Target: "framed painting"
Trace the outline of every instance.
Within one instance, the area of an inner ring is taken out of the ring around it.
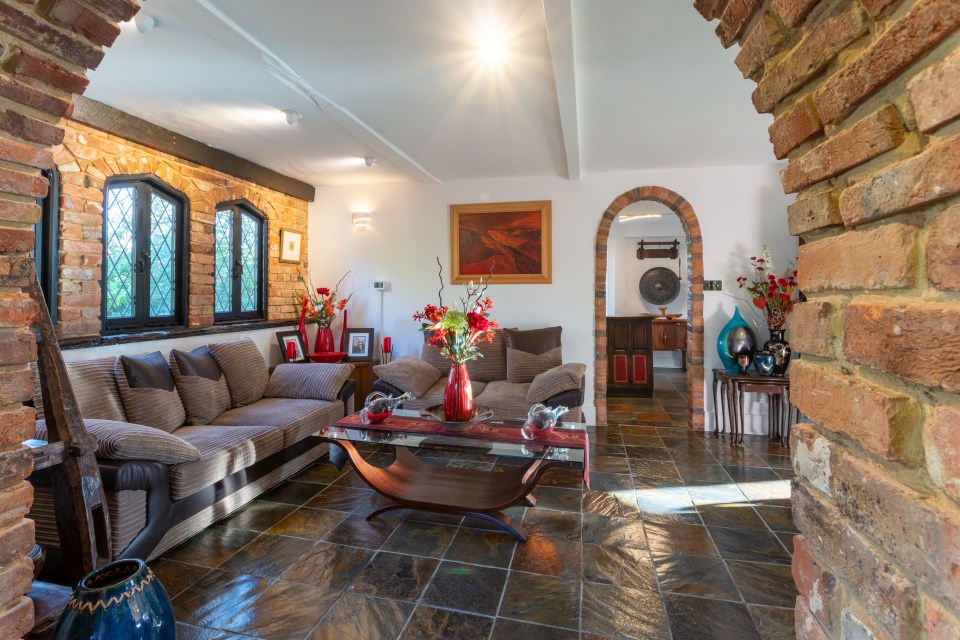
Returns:
[[[344,341],[347,355],[345,361],[369,361],[373,360],[373,328],[344,328],[345,337]]]
[[[494,284],[548,284],[552,283],[551,260],[551,201],[538,201],[450,205],[452,284],[462,283],[488,276],[493,271]]]
[[[290,230],[282,229],[280,235],[280,262],[287,263],[301,263],[301,252],[302,234]]]
[[[280,348],[282,363],[292,363],[309,362],[307,355],[307,349],[302,336],[298,330],[290,330],[276,333]]]

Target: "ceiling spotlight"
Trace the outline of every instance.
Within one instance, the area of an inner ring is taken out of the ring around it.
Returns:
[[[365,156],[364,158],[364,162],[367,167],[372,167],[376,162],[376,158],[372,156]]]
[[[151,30],[159,25],[158,19],[154,16],[147,14],[138,14],[135,19],[135,23],[138,30],[141,34],[143,34]]]
[[[293,125],[303,118],[303,114],[292,110],[285,110],[287,109],[281,111],[285,118],[288,125]]]

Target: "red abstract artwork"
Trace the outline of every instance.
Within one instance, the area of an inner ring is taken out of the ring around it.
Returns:
[[[454,283],[477,279],[494,272],[493,282],[503,284],[550,283],[550,201],[540,201],[451,206],[451,248]]]

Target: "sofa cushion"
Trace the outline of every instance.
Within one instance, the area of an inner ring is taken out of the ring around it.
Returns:
[[[237,341],[210,344],[209,348],[224,374],[230,391],[232,406],[234,408],[251,404],[262,398],[269,378],[268,368],[260,351],[251,339],[245,338]]]
[[[95,419],[121,421],[127,420],[119,392],[115,375],[116,356],[65,363],[69,379],[82,417],[86,419]],[[42,397],[38,373],[35,369],[36,389],[34,399],[38,419],[44,419]]]
[[[407,401],[403,404],[403,409],[419,410],[431,406],[443,403],[444,391],[447,380],[445,376],[436,381],[426,393],[414,399]],[[489,384],[481,381],[476,382],[471,381],[471,385],[474,397],[475,404],[477,404],[476,399]]]
[[[120,355],[115,366],[115,372],[117,383],[128,421],[134,423],[147,425],[167,432],[171,432],[183,425],[186,419],[186,414],[167,361],[159,351],[141,356]]]
[[[421,359],[425,362],[435,367],[440,371],[442,376],[447,376],[452,363],[449,357],[443,355],[438,347],[430,344],[426,341],[426,335],[424,335],[424,340],[421,351]]]
[[[507,379],[506,341],[504,330],[500,329],[495,331],[492,342],[482,342],[478,344],[478,352],[482,357],[467,362],[468,373],[472,381],[479,381],[488,382]]]
[[[507,381],[513,383],[531,382],[539,374],[562,364],[561,326],[530,330],[504,329],[506,339]]]
[[[407,356],[394,360],[387,364],[374,366],[373,370],[379,379],[415,396],[419,397],[425,394],[441,376],[441,371],[431,364],[415,357]]]
[[[186,413],[186,425],[205,425],[230,408],[231,400],[226,378],[212,354],[207,346],[202,346],[187,352],[175,349],[170,352],[169,365]]]
[[[514,383],[503,381],[495,381],[486,385],[484,391],[474,397],[474,403],[493,410],[497,418],[507,419],[512,418],[526,418],[532,403],[525,400],[531,383]]]
[[[269,380],[264,394],[265,398],[281,398],[336,401],[341,388],[354,370],[354,364],[291,364],[278,365]]]
[[[183,426],[174,433],[196,447],[200,454],[200,460],[173,465],[169,472],[171,499],[177,500],[192,494],[283,449],[284,436],[281,430],[268,426],[207,426]]]
[[[254,404],[229,410],[213,421],[210,425],[264,425],[283,430],[285,448],[295,443],[344,416],[344,408],[342,402],[338,400],[331,401],[307,399],[292,400],[281,398],[264,398]]]
[[[566,363],[548,370],[537,375],[530,385],[526,398],[529,402],[540,403],[555,395],[564,391],[579,389],[587,367],[580,363]]]
[[[117,556],[128,546],[147,524],[147,492],[143,490],[123,490],[118,492],[105,491],[104,495],[110,519],[110,528],[112,552]],[[34,486],[33,502],[27,515],[35,524],[35,541],[46,549],[61,549],[59,531],[56,522],[56,514],[52,488],[38,484]]]
[[[166,464],[181,463],[200,459],[200,453],[196,447],[177,436],[153,427],[125,422],[84,419],[84,424],[89,432],[97,439],[98,445],[95,456],[102,458],[115,459],[150,460]],[[48,440],[48,433],[44,419],[36,422],[36,439]]]

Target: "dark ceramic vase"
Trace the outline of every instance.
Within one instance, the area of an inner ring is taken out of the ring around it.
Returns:
[[[775,360],[773,370],[773,375],[784,375],[789,365],[791,354],[792,352],[788,342],[784,338],[784,330],[770,330],[771,338],[765,342],[763,349],[773,354]]]
[[[89,574],[77,586],[59,620],[53,636],[53,640],[176,640],[175,620],[170,599],[160,582],[143,561],[129,558],[109,564]]]
[[[765,350],[761,350],[754,354],[754,366],[757,372],[762,376],[772,376],[775,363],[775,358],[773,354]]]
[[[737,362],[737,356],[744,353],[752,354],[756,348],[756,337],[749,325],[741,316],[738,307],[734,315],[721,331],[718,337],[717,344],[718,353],[725,369],[728,373],[735,374],[740,372],[740,368]]]

